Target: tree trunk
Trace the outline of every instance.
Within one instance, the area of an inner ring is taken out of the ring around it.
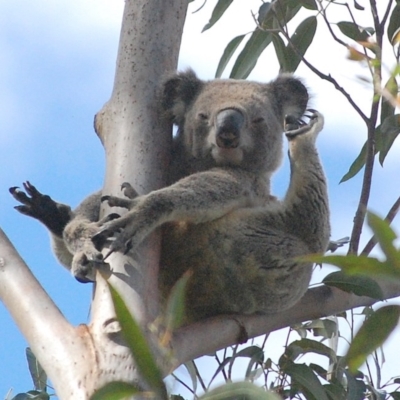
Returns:
[[[160,118],[157,103],[157,92],[164,77],[176,71],[178,56],[188,2],[184,0],[126,0],[121,32],[114,87],[111,98],[97,115],[95,121],[95,129],[105,148],[107,166],[103,193],[120,195],[120,185],[126,181],[130,182],[139,193],[146,193],[164,185],[163,172],[167,167],[172,128]],[[118,380],[142,385],[129,350],[120,339],[119,330],[108,287],[104,279],[99,273],[94,292],[91,323],[74,328],[65,319],[23,262],[5,236],[0,236],[0,268],[1,276],[0,295],[48,375],[60,399],[88,399],[94,391],[108,382]],[[159,235],[155,232],[141,247],[134,258],[117,254],[110,257],[110,264],[113,272],[108,279],[117,290],[144,331],[157,314],[157,276],[159,249]]]

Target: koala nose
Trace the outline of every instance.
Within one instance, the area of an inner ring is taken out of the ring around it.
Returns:
[[[242,127],[244,123],[244,118],[243,114],[239,111],[235,109],[226,109],[221,111],[217,114],[216,121],[216,142],[219,147],[226,148],[236,148],[239,144],[240,132]]]

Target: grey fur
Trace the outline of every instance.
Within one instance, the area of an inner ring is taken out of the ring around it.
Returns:
[[[231,80],[200,81],[192,71],[173,75],[163,86],[162,107],[167,117],[178,125],[179,130],[174,142],[172,163],[169,174],[170,186],[130,200],[107,196],[109,204],[129,208],[128,213],[121,218],[97,222],[100,199],[99,193],[91,196],[73,214],[63,233],[63,241],[55,244],[73,255],[72,273],[82,280],[90,278],[92,265],[88,261],[101,262],[100,248],[111,235],[117,236],[111,245],[111,251],[125,251],[136,248],[155,228],[162,226],[163,237],[160,265],[160,289],[164,297],[187,269],[191,269],[193,273],[188,284],[186,306],[188,321],[223,313],[249,313],[282,311],[294,305],[303,295],[309,284],[312,265],[298,262],[293,258],[306,254],[326,251],[330,234],[328,201],[325,178],[315,145],[316,138],[323,126],[323,116],[313,111],[309,125],[298,127],[296,123],[306,110],[308,99],[307,90],[300,81],[286,74],[268,84]],[[290,186],[282,202],[270,194],[270,176],[280,166],[285,117],[291,130],[288,134],[291,171]],[[125,184],[125,189],[133,195],[130,186]]]

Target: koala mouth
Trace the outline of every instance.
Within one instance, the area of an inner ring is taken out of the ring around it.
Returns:
[[[239,145],[239,137],[236,133],[232,132],[219,132],[216,138],[216,142],[217,146],[223,149],[234,149],[238,147]]]

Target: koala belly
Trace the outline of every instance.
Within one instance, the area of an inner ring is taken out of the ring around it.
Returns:
[[[163,225],[163,241],[160,268],[160,289],[164,299],[178,279],[189,269],[192,273],[186,289],[186,300],[185,309],[188,321],[197,320],[215,315],[231,313],[241,313],[245,314],[279,312],[291,307],[302,297],[308,287],[313,265],[295,262],[289,259],[310,252],[302,241],[284,232],[273,228],[264,217],[262,209],[246,209],[234,211],[216,220],[200,224],[194,224],[186,222],[171,223]]]

